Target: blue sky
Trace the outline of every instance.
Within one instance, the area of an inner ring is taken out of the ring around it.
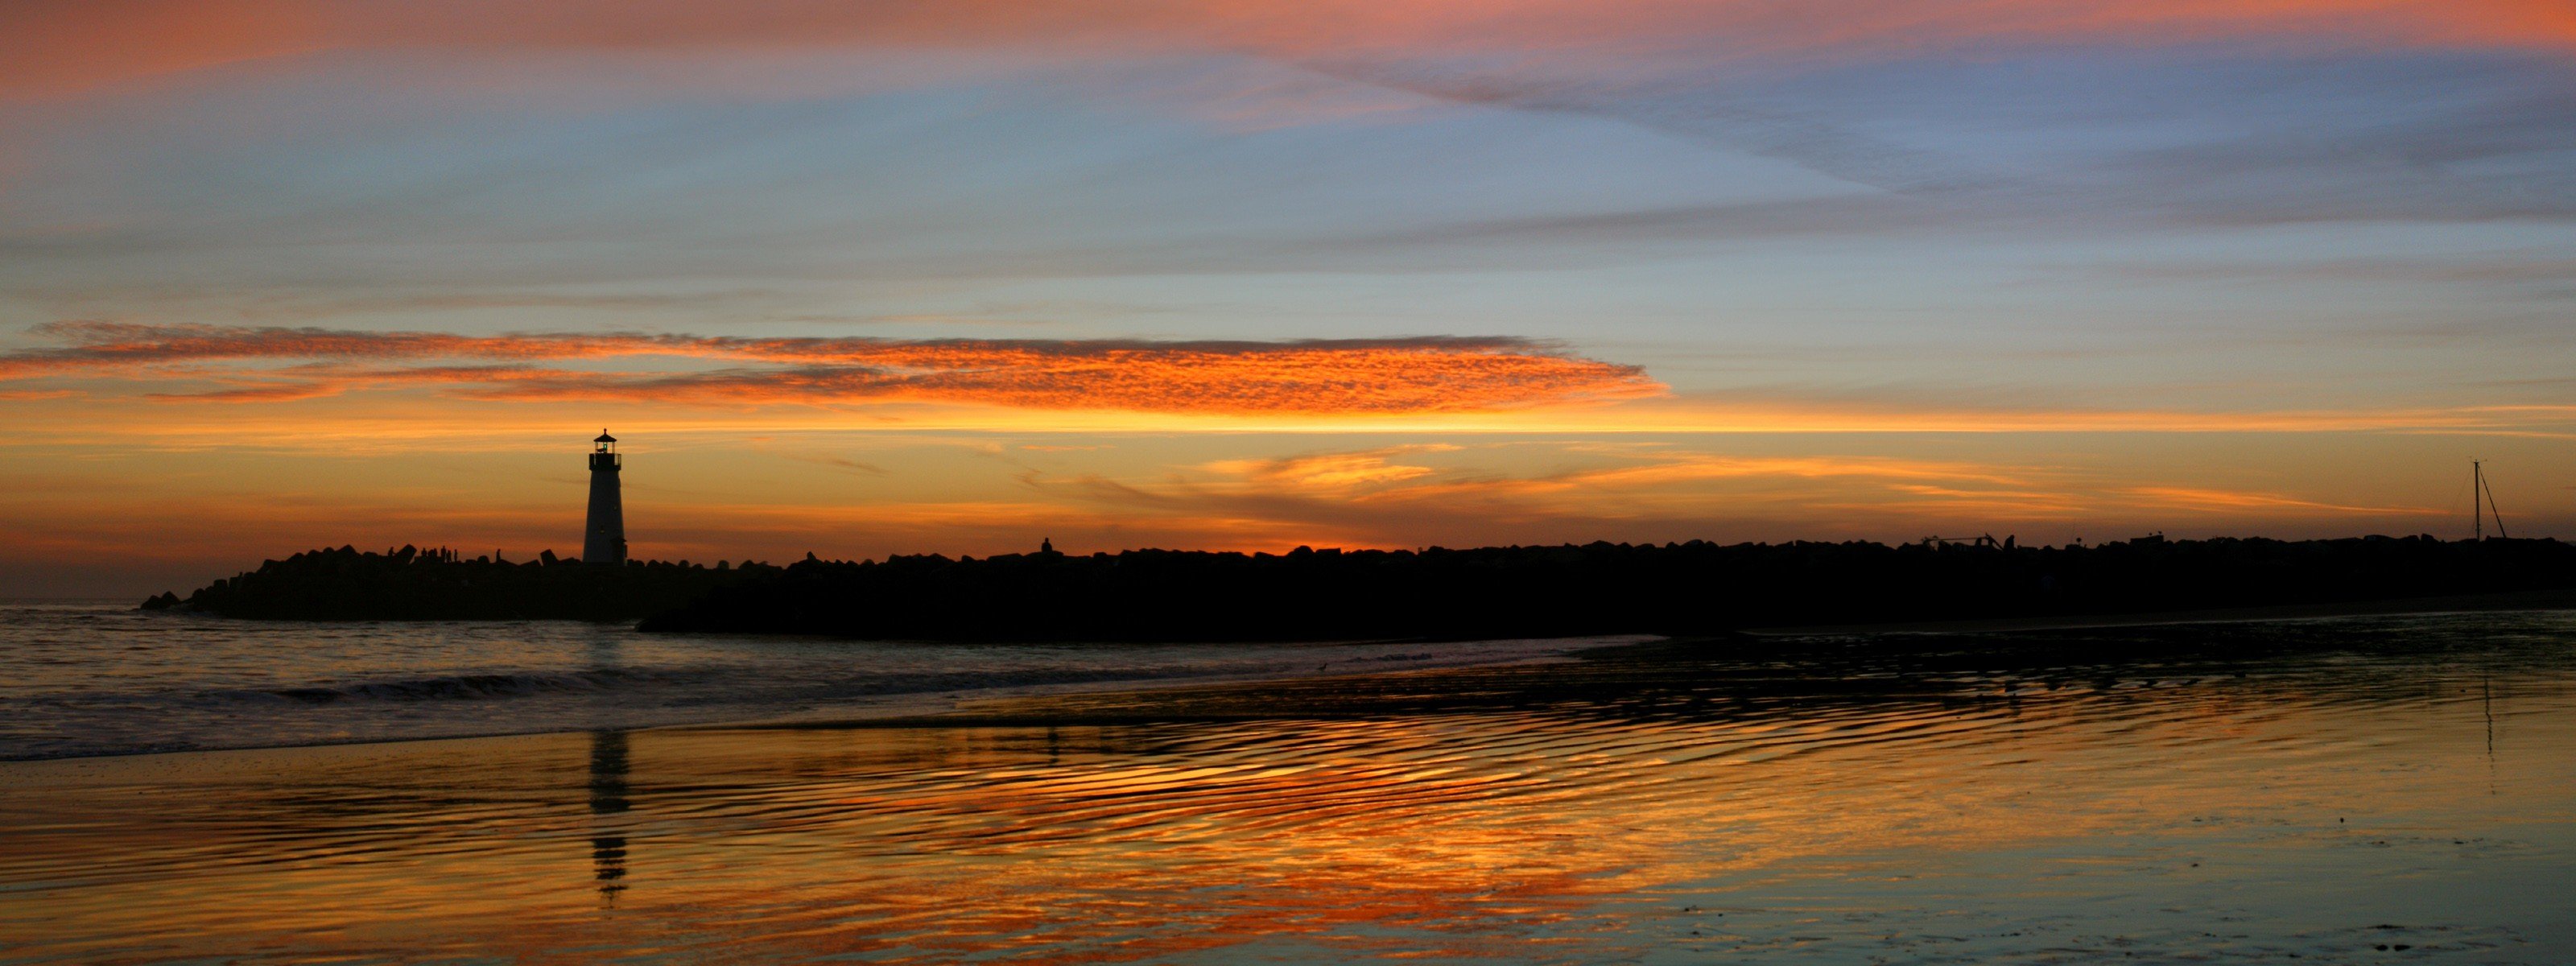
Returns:
[[[1970,453],[2027,467],[2172,467],[2171,485],[2258,497],[2242,514],[2175,509],[2177,531],[2425,529],[2454,462],[2497,456],[2545,526],[2576,522],[2576,376],[2576,30],[2529,31],[2547,11],[2510,3],[2323,7],[2325,14],[2009,32],[1917,3],[1931,29],[1787,27],[1716,4],[1614,5],[1572,39],[1444,8],[1419,23],[1329,6],[1198,23],[1194,6],[1101,9],[1101,35],[837,22],[809,38],[744,31],[590,36],[560,24],[411,24],[380,4],[286,4],[313,17],[222,20],[237,4],[196,5],[230,29],[134,25],[144,36],[215,37],[162,61],[0,79],[0,352],[57,352],[67,323],[463,335],[598,333],[1073,342],[1518,337],[1537,351],[1643,370],[1659,397],[1572,409],[1508,399],[1473,424],[1361,426],[1429,445],[1497,432],[1536,432],[1550,452],[1381,481],[1516,479],[1593,467],[1581,453],[1648,431],[1703,457],[1788,448],[1854,462]],[[191,446],[279,452],[269,472],[295,473],[290,439],[446,421],[425,460],[534,445],[465,429],[666,420],[722,454],[775,432],[886,431],[914,411],[828,395],[698,407],[649,397],[555,408],[460,400],[452,389],[352,371],[297,399],[177,402],[175,397],[348,360],[269,358],[35,372],[0,380],[0,410],[17,409],[0,450],[110,473],[158,426],[190,426]],[[918,425],[923,433],[1144,434],[1183,442],[1065,472],[1127,482],[1317,452],[1319,427],[1119,421],[1113,400],[1083,415],[957,409]],[[1687,540],[1737,497],[1719,488],[1661,495],[1615,528]],[[1017,485],[954,468],[927,475],[903,498]],[[81,504],[19,503],[25,514],[131,513],[150,493]],[[2180,447],[2253,463],[2232,475],[2144,457]],[[1827,513],[1782,513],[1733,528],[1775,540]],[[2355,480],[2352,467],[2421,461],[2412,482]],[[67,50],[102,28],[66,13],[52,35]],[[71,522],[45,546],[118,547]],[[2140,528],[2167,522],[2142,504],[2095,516]],[[655,372],[721,370],[726,359],[661,358]],[[1901,537],[1916,529],[1894,510],[1862,536]],[[1354,524],[1323,537],[1402,543]],[[43,10],[14,44],[47,44]],[[2011,521],[2072,536],[2075,519]],[[632,369],[634,359],[581,359],[573,368]],[[1516,537],[1464,526],[1453,543]]]

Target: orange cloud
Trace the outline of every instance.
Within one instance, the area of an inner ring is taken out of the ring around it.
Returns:
[[[2250,38],[2409,48],[2475,46],[2565,50],[2576,45],[2576,9],[2556,0],[2208,0],[2144,3],[2099,0],[1856,0],[1780,3],[1769,0],[1543,0],[1506,4],[1421,0],[1076,0],[1036,4],[992,0],[827,4],[798,0],[741,0],[721,5],[662,0],[453,1],[433,4],[360,3],[343,0],[21,0],[0,11],[0,93],[45,94],[214,65],[322,50],[382,48],[703,51],[767,47],[988,47],[1115,52],[1147,47],[1233,50],[1296,58],[1597,50],[1625,53],[1904,53],[1998,43],[2188,43]]]
[[[187,402],[273,402],[332,397],[340,394],[341,387],[307,383],[287,383],[249,386],[238,388],[192,393],[146,393],[146,398],[162,401]]]
[[[760,338],[630,334],[522,334],[477,337],[442,333],[64,323],[37,329],[73,345],[0,355],[0,380],[99,374],[156,381],[286,376],[293,380],[201,393],[156,392],[153,397],[236,402],[303,398],[387,385],[449,383],[459,395],[489,400],[618,400],[721,405],[824,404],[868,400],[963,402],[1036,409],[1112,409],[1188,413],[1340,415],[1465,412],[1660,394],[1664,389],[1636,368],[1572,356],[1545,344],[1510,338],[1430,338],[1269,342],[1102,340],[896,340],[865,338]],[[576,371],[528,364],[657,358],[753,364],[712,370],[670,365],[639,371]],[[506,365],[456,365],[459,360],[499,360]]]
[[[1741,456],[1702,452],[1636,453],[1611,465],[1535,471],[1463,466],[1406,466],[1393,460],[1426,449],[1391,447],[1269,460],[1220,461],[1195,467],[1210,475],[1122,481],[1095,475],[1024,481],[1039,491],[1091,502],[1119,518],[1266,521],[1353,546],[1404,546],[1446,541],[1471,532],[1483,540],[1590,539],[1613,533],[1640,533],[1657,540],[1753,531],[1774,533],[1791,520],[1805,537],[1904,536],[1963,528],[2086,532],[2082,520],[2104,528],[2206,527],[2291,525],[2307,533],[2354,525],[2412,528],[2457,512],[2403,503],[2412,491],[2338,500],[2321,493],[2294,495],[2180,480],[2143,485],[2137,474],[2117,467],[1969,462],[1855,455]],[[1435,450],[1445,464],[1471,458],[1514,461],[1511,447],[1445,447]],[[2350,490],[2347,480],[2320,487],[2322,491]]]
[[[1739,456],[1685,452],[1647,454],[1612,465],[1516,474],[1460,467],[1440,468],[1394,462],[1407,455],[1461,453],[1460,445],[1432,444],[1301,455],[1282,459],[1218,461],[1197,467],[1217,478],[1179,479],[1157,484],[1130,484],[1092,477],[1036,485],[1068,485],[1109,502],[1167,510],[1222,511],[1348,525],[1353,533],[1382,532],[1399,520],[1470,518],[1503,520],[1602,519],[1706,512],[1719,502],[1739,510],[1784,501],[1842,500],[1854,506],[2004,507],[2017,514],[2071,511],[2077,504],[2055,498],[2071,482],[2050,471],[1941,461],[1861,456]]]
[[[1454,451],[1460,448],[1449,444],[1421,444],[1354,452],[1311,454],[1277,459],[1216,461],[1201,467],[1211,472],[1244,477],[1250,480],[1309,489],[1337,489],[1410,480],[1434,473],[1429,467],[1391,463],[1392,458],[1413,453]]]
[[[2215,512],[2269,511],[2279,513],[2445,516],[2455,514],[2455,509],[2393,506],[2354,506],[2306,500],[2275,494],[2174,486],[2133,487],[2125,492],[2143,506]]]

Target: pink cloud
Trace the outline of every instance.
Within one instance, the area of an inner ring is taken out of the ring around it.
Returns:
[[[2105,43],[2149,44],[2248,39],[2409,48],[2474,46],[2565,50],[2576,46],[2576,9],[2556,0],[2191,0],[2147,4],[2112,0],[1842,0],[1792,3],[1775,0],[1546,0],[1505,4],[1425,0],[1110,0],[821,3],[810,0],[742,0],[721,5],[667,0],[403,3],[338,0],[23,0],[0,11],[0,93],[45,94],[235,62],[332,49],[459,49],[707,51],[769,47],[983,48],[1112,53],[1142,48],[1228,50],[1294,58],[1582,51],[1815,55],[1903,53],[1997,44]]]

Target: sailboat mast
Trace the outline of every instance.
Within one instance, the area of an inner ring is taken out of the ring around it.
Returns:
[[[2481,472],[2479,482],[2481,490],[2484,494],[2489,515],[2497,525],[2499,539],[2509,539],[2509,535],[2506,530],[2501,518],[2500,508],[2493,497],[2491,485],[2485,482]]]
[[[2484,518],[2482,466],[2480,461],[2473,460],[2472,497],[2473,523],[2473,539],[2483,540],[2483,526]]]

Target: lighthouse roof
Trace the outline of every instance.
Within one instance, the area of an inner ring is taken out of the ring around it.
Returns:
[[[605,443],[611,443],[616,442],[615,438],[610,436],[604,428],[602,434],[594,440],[594,442]]]

